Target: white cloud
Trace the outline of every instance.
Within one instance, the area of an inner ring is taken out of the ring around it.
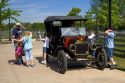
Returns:
[[[17,2],[17,0],[10,0],[9,3],[13,3]]]
[[[16,8],[24,9],[31,8],[29,9],[33,8],[31,9],[38,8],[48,8],[44,6],[42,6],[36,3],[31,3],[33,4],[24,4],[20,5],[19,3],[18,5],[16,4],[12,6]]]
[[[57,16],[55,15],[59,16],[64,15],[66,14],[63,12],[45,12],[37,13],[36,11],[36,13],[28,15],[21,15],[23,16],[19,17],[19,21],[20,20],[24,22],[32,22],[30,23],[37,22],[43,22],[46,17],[49,16]]]

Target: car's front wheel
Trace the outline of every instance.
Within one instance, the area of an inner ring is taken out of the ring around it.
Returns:
[[[64,50],[59,50],[57,55],[57,59],[59,64],[59,71],[62,75],[63,74],[66,72],[67,68],[67,61],[66,52],[65,54]]]
[[[96,52],[95,58],[96,62],[95,60],[97,68],[103,70],[107,65],[107,56],[105,50],[101,48],[97,49]]]

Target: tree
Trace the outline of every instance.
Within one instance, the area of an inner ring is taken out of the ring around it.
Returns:
[[[67,16],[78,16],[78,15],[81,11],[81,9],[79,8],[73,7],[69,13],[68,12]]]
[[[32,29],[35,30],[42,30],[43,32],[44,28],[45,28],[43,23],[33,23],[32,25]]]
[[[94,17],[93,14],[94,16],[93,12],[88,11],[88,13],[87,11],[85,16],[84,14],[84,18],[88,19],[87,20],[84,24],[88,29],[93,29],[94,26],[95,28],[95,23],[96,25]]]
[[[88,14],[92,13],[91,14],[93,15],[94,13],[94,17],[91,18],[94,19],[94,20],[96,27],[103,27],[103,29],[106,27],[108,27],[109,14],[108,9],[109,9],[108,6],[109,8],[108,3],[109,0],[91,0],[91,8],[87,13],[85,16],[85,17],[89,15]],[[125,4],[124,1],[125,3],[125,0],[112,0],[112,26],[116,28],[118,28],[118,27],[121,23],[120,18],[122,10],[123,12],[122,7],[123,9],[125,6],[123,7],[123,2]]]
[[[12,9],[7,6],[9,6],[8,2],[10,1],[8,0],[1,0],[0,5],[0,24],[5,20],[7,20],[9,18],[14,19],[12,20],[19,21],[14,17],[20,16],[20,14],[18,14],[22,11],[20,10],[12,10]]]
[[[16,21],[19,21],[14,17],[19,16],[21,15],[19,13],[22,11],[20,10],[12,10],[12,9],[7,6],[9,6],[8,2],[10,1],[8,0],[1,0],[0,5],[0,29],[1,29],[3,24],[2,23],[3,21],[9,19],[9,28],[10,26],[10,19],[12,19]],[[11,40],[10,33],[10,27],[9,30],[9,40]],[[1,36],[1,33],[0,35]],[[0,39],[1,41],[1,38]]]

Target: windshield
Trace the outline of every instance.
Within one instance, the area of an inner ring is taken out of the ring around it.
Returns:
[[[78,35],[82,36],[86,36],[86,32],[84,27],[79,28],[73,27],[62,27],[61,30],[62,36],[80,36]]]

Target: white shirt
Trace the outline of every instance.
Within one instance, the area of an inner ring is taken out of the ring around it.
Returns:
[[[95,34],[93,33],[87,37],[89,38],[87,39],[91,39],[95,37]]]
[[[49,48],[49,44],[50,40],[47,36],[45,39],[45,43],[44,43],[43,47]]]

